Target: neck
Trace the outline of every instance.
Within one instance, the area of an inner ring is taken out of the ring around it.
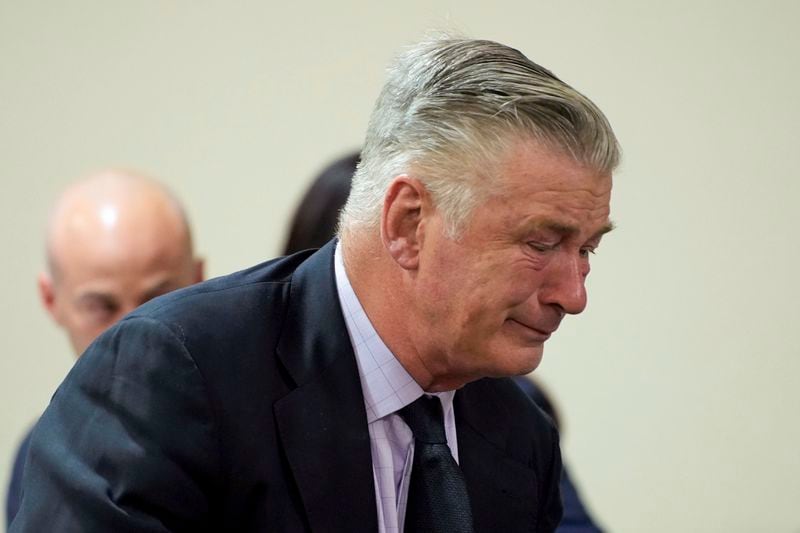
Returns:
[[[445,370],[432,363],[433,358],[427,357],[432,351],[424,342],[425,329],[431,326],[418,318],[411,291],[413,275],[398,266],[380,245],[376,246],[364,241],[351,241],[342,241],[342,256],[348,278],[357,297],[371,323],[382,340],[413,379],[427,392],[440,392],[458,389],[472,379],[464,377],[448,375]]]

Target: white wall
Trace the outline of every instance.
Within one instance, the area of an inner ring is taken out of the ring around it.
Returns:
[[[612,204],[618,227],[595,259],[588,312],[567,322],[549,346],[541,373],[566,417],[565,455],[594,512],[610,530],[620,532],[800,532],[800,424],[800,350],[792,336],[800,323],[796,271],[800,258],[799,222],[800,38],[796,29],[800,4],[792,1],[579,2],[410,0],[393,4],[350,0],[320,3],[147,1],[0,2],[0,248],[3,252],[0,298],[0,478],[5,479],[16,442],[41,410],[72,362],[67,343],[38,306],[33,278],[42,264],[42,231],[48,207],[64,184],[89,170],[111,164],[139,167],[165,179],[185,199],[212,276],[262,260],[280,250],[287,215],[313,174],[332,157],[359,145],[389,57],[432,27],[450,27],[517,46],[595,100],[614,124],[626,153]]]

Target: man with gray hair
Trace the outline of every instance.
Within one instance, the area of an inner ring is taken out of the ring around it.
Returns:
[[[562,515],[558,483],[561,466],[557,434],[551,423],[507,377],[532,371],[541,361],[543,346],[565,316],[584,310],[589,259],[608,230],[611,173],[618,161],[618,145],[604,116],[589,100],[514,49],[489,41],[444,38],[421,43],[396,60],[372,115],[361,163],[340,222],[339,237],[318,251],[296,254],[154,300],[108,331],[88,350],[59,389],[33,436],[23,508],[11,531],[374,531],[554,531]]]

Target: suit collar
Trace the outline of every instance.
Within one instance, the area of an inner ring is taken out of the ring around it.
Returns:
[[[369,436],[363,398],[354,354],[338,302],[333,271],[333,254],[335,241],[331,241],[299,266],[292,277],[288,308],[277,349],[278,356],[298,387],[276,403],[274,409],[280,437],[300,494],[312,531],[331,530],[348,531],[377,530],[377,518]]]
[[[353,358],[352,348],[338,301],[333,268],[333,254],[336,242],[334,239],[300,264],[292,276],[291,281],[288,307],[276,351],[281,361],[297,385],[301,386],[341,357]]]

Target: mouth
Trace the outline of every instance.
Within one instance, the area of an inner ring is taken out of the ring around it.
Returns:
[[[543,342],[549,339],[551,335],[555,332],[559,325],[551,326],[533,326],[512,318],[508,318],[509,321],[527,331],[529,335],[539,342]]]

